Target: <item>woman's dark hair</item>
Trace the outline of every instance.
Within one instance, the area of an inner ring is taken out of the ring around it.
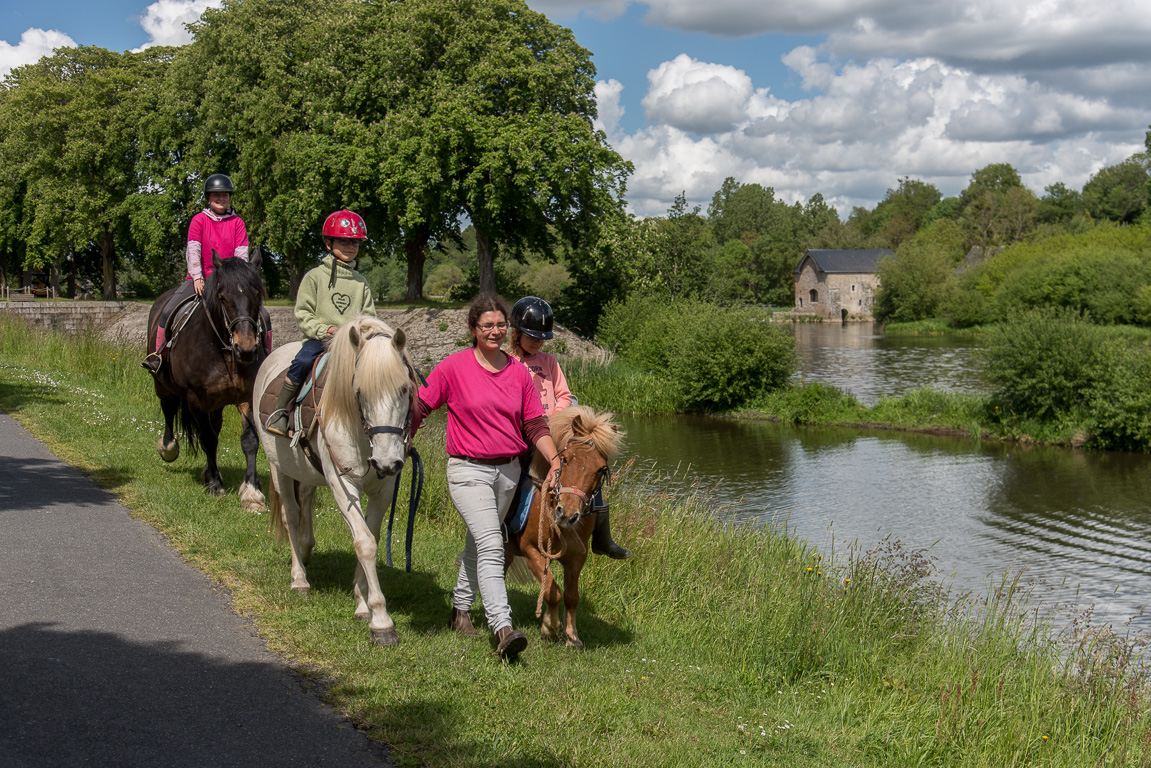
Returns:
[[[505,304],[495,294],[481,294],[474,300],[469,309],[467,321],[470,329],[478,326],[479,319],[485,312],[500,312],[504,317],[506,322],[508,315],[508,310]],[[473,347],[479,343],[473,334]]]

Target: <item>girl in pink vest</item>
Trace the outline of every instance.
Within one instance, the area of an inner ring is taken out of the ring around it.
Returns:
[[[143,366],[155,375],[162,365],[166,335],[165,327],[173,310],[193,294],[201,296],[206,279],[213,271],[212,254],[217,253],[221,259],[236,257],[248,261],[249,246],[245,223],[230,207],[234,187],[230,178],[223,174],[212,174],[205,180],[204,195],[207,206],[193,217],[190,223],[185,252],[187,267],[186,279],[171,296],[161,316],[157,332],[156,351],[145,358]],[[271,350],[270,318],[266,308],[261,307],[266,349]]]

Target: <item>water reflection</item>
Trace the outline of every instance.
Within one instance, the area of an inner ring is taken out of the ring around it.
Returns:
[[[870,547],[889,534],[911,547],[931,547],[942,573],[959,589],[981,589],[1009,568],[1058,587],[1051,598],[1064,602],[1095,603],[1097,617],[1118,624],[1139,612],[1151,591],[1151,514],[1145,500],[1151,496],[1151,460],[1142,455],[1074,452],[1061,449],[1025,448],[919,435],[789,427],[771,423],[670,417],[622,419],[628,432],[628,452],[679,475],[669,481],[684,488],[693,480],[713,490],[730,519],[781,522],[825,551],[843,550],[847,541]],[[1133,622],[1142,629],[1151,629],[1151,616]]]
[[[980,365],[975,341],[964,338],[928,336],[912,337],[885,337],[873,323],[805,323],[791,326],[795,335],[800,369],[799,378],[805,382],[820,381],[850,393],[867,405],[874,405],[881,397],[900,395],[912,389],[926,387],[952,392],[977,392],[986,388],[979,376]]]

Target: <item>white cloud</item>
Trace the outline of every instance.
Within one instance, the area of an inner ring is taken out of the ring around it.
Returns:
[[[742,71],[729,66],[700,62],[682,54],[648,73],[649,90],[642,102],[649,122],[666,124],[682,130],[700,134],[718,133],[730,130],[746,116],[747,104],[753,93],[752,80]]]
[[[1146,106],[1117,106],[1104,99],[1065,92],[1014,74],[980,74],[930,58],[906,60],[879,58],[863,63],[834,64],[810,47],[799,47],[782,58],[812,91],[811,97],[787,101],[758,88],[741,71],[680,56],[649,73],[649,91],[644,101],[650,125],[630,135],[608,132],[616,149],[637,167],[629,185],[629,202],[640,215],[662,215],[675,195],[685,190],[690,201],[704,205],[727,176],[772,187],[787,201],[805,200],[817,191],[845,214],[855,205],[872,207],[904,174],[933,183],[945,194],[955,194],[965,187],[973,171],[994,162],[1011,162],[1034,192],[1058,180],[1078,188],[1101,166],[1116,163],[1142,148],[1143,133],[1129,128],[1146,124],[1151,115]],[[709,83],[715,94],[701,93],[701,83]],[[618,103],[620,90],[615,88],[611,94]]]
[[[625,112],[620,100],[623,87],[619,81],[612,79],[607,81],[598,81],[595,86],[595,93],[598,117],[594,124],[596,128],[610,134],[615,132]]]
[[[12,45],[0,39],[0,77],[5,77],[15,68],[36,62],[43,57],[51,54],[54,49],[66,47],[77,47],[76,42],[66,34],[55,30],[44,30],[37,28],[31,28],[24,31],[18,44]]]
[[[149,36],[149,40],[137,50],[142,50],[156,45],[171,46],[186,45],[192,41],[192,34],[187,30],[186,25],[197,20],[207,8],[219,8],[222,4],[222,0],[158,0],[146,8],[140,24]]]

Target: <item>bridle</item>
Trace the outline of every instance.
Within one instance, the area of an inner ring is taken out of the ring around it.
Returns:
[[[589,495],[579,488],[574,486],[564,486],[559,484],[559,478],[570,457],[564,455],[573,445],[589,445],[595,451],[595,443],[590,439],[585,440],[570,440],[556,453],[560,460],[560,468],[556,475],[556,484],[550,489],[548,497],[554,517],[554,510],[558,506],[560,498],[563,494],[573,495],[580,499],[580,507],[577,518],[581,519],[592,511],[592,501],[594,497],[602,488],[610,470],[607,464],[599,476],[596,485]],[[542,481],[535,481],[539,483],[542,488]]]
[[[234,339],[231,343],[225,340],[208,309],[206,301],[201,300],[209,325],[220,342],[222,351],[230,351],[234,362],[238,362],[239,355],[234,340],[235,330],[243,322],[252,323],[257,343],[257,355],[264,345],[263,338],[264,332],[258,319],[248,315],[240,315],[231,319],[224,304],[219,298],[219,290],[217,286],[216,295],[216,303],[223,318],[225,326],[225,331],[229,339]],[[238,290],[243,294],[243,288],[239,286]]]

